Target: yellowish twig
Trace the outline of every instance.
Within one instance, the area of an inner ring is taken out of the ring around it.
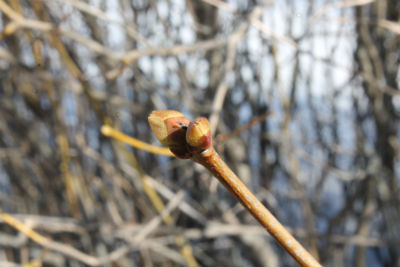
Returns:
[[[66,191],[68,201],[71,208],[72,215],[76,218],[81,218],[78,200],[73,186],[74,178],[70,171],[69,167],[70,163],[69,150],[69,145],[66,134],[60,131],[58,138],[58,144],[60,152],[61,159],[60,170],[63,175]]]
[[[156,154],[165,155],[175,157],[169,149],[161,147],[150,145],[146,143],[124,134],[108,125],[102,125],[101,131],[104,135],[115,139],[121,142],[126,143],[138,149],[140,149]],[[145,178],[146,176],[137,163],[133,155],[126,153],[126,155],[132,164],[139,172],[143,182],[143,186],[146,193],[150,199],[155,208],[160,212],[164,209],[164,205],[158,194]],[[175,240],[176,244],[180,247],[180,251],[185,259],[188,266],[200,266],[193,255],[192,247],[189,245],[181,235],[177,235]],[[162,218],[164,222],[168,225],[172,224],[172,220],[170,216],[166,216]]]
[[[165,155],[173,157],[175,156],[170,152],[171,151],[167,148],[151,145],[147,143],[146,143],[132,137],[126,135],[108,125],[103,125],[101,128],[101,132],[106,136],[111,137],[117,140],[128,144],[138,149],[144,150],[155,154]]]
[[[0,10],[8,17],[15,22],[16,22],[16,26],[15,30],[20,26],[40,30],[48,31],[53,29],[53,25],[50,23],[45,22],[36,20],[28,19],[24,18],[22,15],[15,11],[2,0],[0,0]]]
[[[0,210],[0,218],[6,223],[20,232],[21,232],[37,243],[43,246],[46,246],[52,241],[41,235],[10,215],[6,213],[1,209]]]

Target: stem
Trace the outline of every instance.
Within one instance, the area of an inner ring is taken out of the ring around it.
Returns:
[[[231,192],[232,192],[245,208],[259,221],[285,250],[289,252],[296,261],[302,266],[311,266],[316,267],[321,266],[308,251],[304,249],[302,245],[292,236],[272,214],[249,190],[225,163],[214,149],[211,146],[211,148],[201,153],[197,153],[193,155],[192,159],[205,167]]]
[[[225,163],[215,151],[213,147],[209,122],[206,118],[198,118],[194,121],[190,121],[179,112],[171,110],[159,110],[152,112],[148,118],[150,126],[160,142],[169,147],[171,151],[178,157],[185,158],[190,158],[194,161],[203,165],[235,196],[241,203],[268,231],[285,250],[302,266],[308,266],[317,267],[321,266],[313,257],[309,252],[304,249],[301,245],[279,222],[271,213],[247,188],[241,181]]]
[[[126,135],[122,133],[108,125],[103,125],[101,128],[101,132],[106,136],[111,137],[115,139],[128,144],[136,148],[156,154],[169,156],[174,157],[174,154],[167,148],[155,146],[148,144],[137,139]]]

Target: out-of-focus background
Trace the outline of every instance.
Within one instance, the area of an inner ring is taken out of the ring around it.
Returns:
[[[101,134],[100,127],[107,124],[144,142],[159,145],[147,122],[147,116],[154,109],[172,109],[180,111],[190,118],[205,116],[210,119],[216,148],[231,167],[257,196],[321,263],[327,266],[400,266],[400,146],[399,141],[400,95],[400,0],[295,1],[147,0],[0,0],[0,205],[3,212],[0,222],[0,266],[17,266],[24,264],[51,266],[296,266],[295,262],[204,168],[188,160],[180,160],[135,149]]]

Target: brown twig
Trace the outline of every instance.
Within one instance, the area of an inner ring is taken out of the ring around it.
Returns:
[[[168,146],[175,155],[179,158],[189,158],[207,168],[239,201],[268,231],[289,254],[302,266],[321,266],[314,258],[285,228],[272,214],[253,194],[241,181],[221,158],[215,150],[212,144],[210,126],[207,119],[203,118],[199,118],[191,122],[182,114],[176,111],[165,110],[153,111],[149,117],[150,126],[157,137],[164,145]]]
[[[244,125],[238,128],[227,134],[219,134],[216,138],[219,142],[223,143],[227,141],[229,139],[233,137],[238,135],[244,131],[248,130],[249,129],[256,124],[260,123],[267,119],[269,116],[273,115],[273,112],[269,112],[267,113],[262,115],[254,118]]]
[[[228,189],[255,218],[259,221],[287,252],[291,254],[294,259],[303,266],[321,266],[311,255],[308,251],[304,249],[300,243],[292,236],[272,214],[248,189],[243,183],[225,163],[214,149],[212,149],[195,155],[192,159],[205,167]]]

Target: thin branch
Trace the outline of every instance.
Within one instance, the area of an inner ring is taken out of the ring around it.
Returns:
[[[359,6],[370,4],[376,1],[377,0],[345,0],[343,1],[338,1],[326,4],[321,9],[317,10],[311,18],[311,21],[314,21],[325,14],[330,10],[337,8],[346,8],[350,7]]]
[[[128,34],[129,35],[134,39],[146,45],[146,46],[150,46],[149,41],[141,35],[140,34],[136,29],[128,24],[122,22],[118,20],[112,18],[107,15],[106,13],[92,5],[90,5],[82,1],[74,0],[56,0],[63,3],[65,3],[76,8],[76,9],[95,17],[100,19],[106,22],[113,23],[125,29]],[[47,1],[54,1],[52,0],[44,0]]]
[[[382,19],[378,21],[378,26],[379,26],[386,29],[391,31],[396,34],[399,34],[400,36],[400,23],[395,22],[387,20]]]
[[[149,234],[155,230],[157,226],[161,223],[163,218],[167,216],[178,206],[184,197],[184,193],[182,191],[177,193],[175,197],[171,200],[162,212],[148,223],[146,225],[141,232],[130,240],[130,245],[125,245],[107,255],[100,257],[95,257],[84,253],[71,246],[60,243],[43,236],[12,216],[0,209],[0,218],[10,226],[29,237],[34,242],[49,250],[55,251],[69,257],[91,266],[100,266],[105,264],[108,262],[116,261],[131,251],[134,246],[136,246],[146,238]]]
[[[194,161],[199,163],[208,169],[242,204],[253,216],[258,222],[266,228],[271,235],[297,262],[303,266],[321,266],[314,258],[285,228],[272,214],[247,188],[243,183],[231,170],[220,157],[214,149],[198,154],[196,154],[193,159]]]
[[[227,3],[220,0],[202,0],[202,1],[218,8],[229,12],[234,12],[235,10],[235,8],[231,5]]]
[[[103,125],[101,129],[101,132],[106,136],[111,137],[115,139],[124,143],[126,143],[138,149],[150,152],[151,153],[162,155],[170,156],[174,156],[168,148],[158,147],[160,146],[154,146],[136,139],[137,138],[130,137],[107,125]]]
[[[30,28],[44,31],[48,31],[54,29],[53,25],[50,23],[24,18],[24,17],[13,10],[2,0],[0,0],[0,10],[7,16],[18,24],[18,26]]]
[[[234,67],[235,60],[236,56],[236,49],[239,42],[247,31],[251,21],[258,19],[261,15],[263,6],[256,6],[250,14],[247,21],[241,24],[233,34],[229,37],[227,45],[227,58],[225,64],[224,76],[223,76],[215,94],[214,100],[212,104],[212,112],[210,116],[210,123],[211,131],[215,132],[223,105],[228,88],[227,85],[227,77]]]
[[[301,245],[272,214],[249,190],[221,158],[215,150],[212,144],[210,126],[206,118],[199,118],[191,122],[179,112],[171,110],[159,110],[152,112],[148,118],[149,123],[156,137],[165,145],[169,146],[171,150],[177,157],[184,158],[189,158],[205,167],[230,191],[261,225],[265,227],[267,230],[275,239],[297,262],[303,266],[321,266],[308,251],[304,249]]]

